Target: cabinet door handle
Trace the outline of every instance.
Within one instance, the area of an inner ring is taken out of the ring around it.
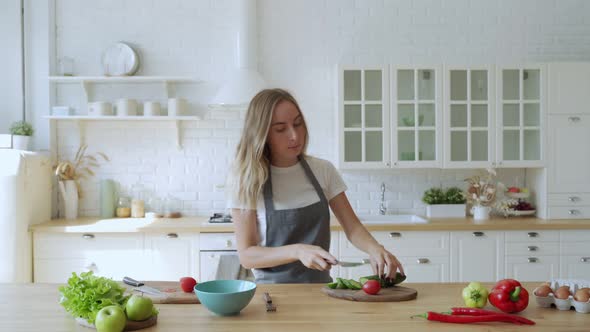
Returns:
[[[477,237],[481,237],[485,235],[485,233],[484,232],[476,231],[477,232],[473,232],[473,236]]]
[[[576,215],[580,213],[579,210],[573,209],[569,210],[568,209],[568,214],[571,215]]]
[[[529,263],[536,263],[538,262],[538,258],[533,257],[529,257],[528,260]]]
[[[580,261],[584,263],[590,262],[590,257],[581,257]]]
[[[538,249],[538,247],[536,246],[529,246],[527,247],[528,251],[537,251]]]
[[[571,116],[573,117],[568,117],[568,119],[570,122],[574,122],[575,123],[580,121],[581,119],[580,117],[576,116]]]
[[[430,262],[428,258],[419,258],[418,260],[417,258],[417,263],[420,264],[426,264]]]
[[[537,237],[538,237],[539,234],[536,232],[528,232],[528,237],[532,238]]]
[[[226,248],[230,248],[234,245],[233,244],[231,240],[226,240]]]
[[[94,234],[84,234],[81,236],[85,239],[93,239],[95,237]]]
[[[173,239],[174,238],[178,238],[178,234],[176,233],[168,233],[167,236],[167,238]]]
[[[360,261],[364,264],[369,264],[370,263],[370,259],[363,259]]]
[[[391,232],[390,235],[391,238],[397,237],[401,237],[401,233],[399,232]]]
[[[568,201],[570,202],[574,202],[579,201],[579,197],[575,196],[570,196],[572,197],[568,197]]]

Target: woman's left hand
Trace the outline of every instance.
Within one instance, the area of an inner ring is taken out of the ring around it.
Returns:
[[[394,278],[398,269],[401,274],[405,275],[403,268],[401,264],[397,258],[391,253],[385,249],[382,245],[377,245],[369,250],[371,265],[374,273],[380,276],[385,275],[385,278]]]

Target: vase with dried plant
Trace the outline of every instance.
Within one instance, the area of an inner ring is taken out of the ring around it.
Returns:
[[[73,161],[68,160],[60,161],[55,167],[55,173],[57,177],[60,192],[64,201],[65,219],[76,219],[78,214],[78,203],[82,195],[80,184],[80,179],[86,179],[91,176],[95,175],[93,168],[99,167],[98,156],[105,161],[111,161],[104,153],[98,152],[94,155],[87,154],[87,145],[85,144],[80,146],[76,153],[75,157]]]
[[[467,195],[466,193],[467,202],[472,205],[471,211],[475,220],[483,220],[488,219],[491,211],[491,207],[496,198],[497,186],[494,179],[497,174],[494,169],[488,168],[485,175],[475,175],[465,180],[468,184]]]

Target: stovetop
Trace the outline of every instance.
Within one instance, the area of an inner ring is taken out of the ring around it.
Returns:
[[[210,217],[208,222],[211,223],[232,223],[232,219],[231,215],[222,213],[214,213],[213,216]]]

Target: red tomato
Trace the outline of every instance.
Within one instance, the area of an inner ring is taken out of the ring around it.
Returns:
[[[180,285],[183,291],[188,293],[192,293],[197,282],[194,278],[190,277],[184,277],[180,279]]]
[[[378,293],[379,292],[381,288],[380,283],[378,280],[367,280],[362,287],[363,291],[368,294],[370,295],[374,295]]]

